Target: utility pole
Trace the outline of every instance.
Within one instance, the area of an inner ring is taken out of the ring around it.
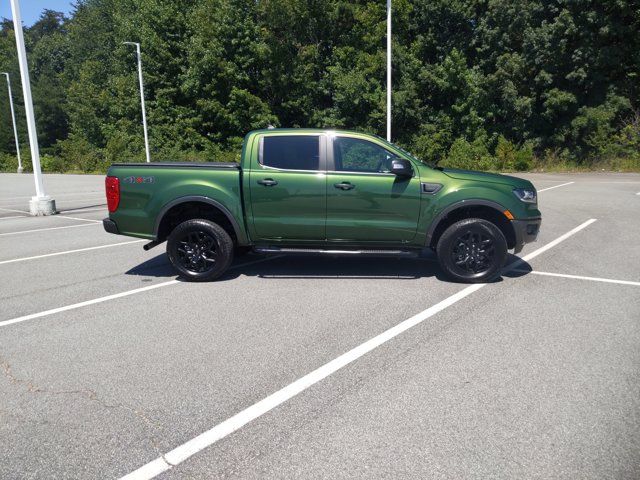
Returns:
[[[391,143],[392,133],[392,0],[387,0],[387,141]]]
[[[12,119],[13,128],[17,155],[18,165],[17,173],[23,173],[23,170],[19,143],[17,127],[14,108],[10,78],[9,73],[3,72],[1,73],[6,76],[8,91],[10,108]]]
[[[141,48],[140,43],[134,42],[123,42],[124,44],[129,45],[134,45],[136,48],[138,64],[138,71],[141,102],[143,125],[145,145],[146,155],[146,159],[147,163],[151,163],[150,149],[149,145],[145,103],[144,90],[143,74],[142,69]]]
[[[11,4],[20,70],[29,138],[33,168],[36,192],[36,196],[32,198],[29,205],[31,214],[35,216],[41,216],[52,215],[56,213],[55,201],[51,197],[46,195],[44,188],[41,169],[36,126],[33,106],[28,67],[20,9],[18,0],[11,0]]]

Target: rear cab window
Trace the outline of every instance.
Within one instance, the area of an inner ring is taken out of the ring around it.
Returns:
[[[284,170],[292,170],[315,171],[321,170],[320,141],[320,136],[316,135],[276,135],[262,137],[260,143],[259,162],[261,166]]]

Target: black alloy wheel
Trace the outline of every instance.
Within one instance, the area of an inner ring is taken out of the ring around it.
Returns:
[[[436,250],[441,267],[448,277],[455,281],[466,283],[486,283],[498,277],[507,257],[507,242],[501,230],[494,224],[486,220],[473,218],[459,221],[448,227],[438,241]]]
[[[495,249],[494,242],[492,237],[483,233],[467,230],[454,241],[454,246],[451,252],[452,259],[455,265],[473,274],[485,272],[491,268],[495,254]]]
[[[232,262],[234,254],[234,246],[233,241],[229,235],[223,228],[211,221],[202,219],[186,220],[177,226],[170,234],[167,245],[167,253],[172,264],[184,279],[191,281],[203,281],[212,280],[222,275],[229,267]]]
[[[177,251],[178,255],[177,259],[181,263],[182,267],[195,273],[206,273],[214,269],[217,259],[218,246],[217,242],[214,238],[203,231],[192,231],[186,233],[178,243]]]

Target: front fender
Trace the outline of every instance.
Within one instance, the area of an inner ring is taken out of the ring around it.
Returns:
[[[540,213],[536,206],[519,201],[512,193],[512,187],[508,185],[492,184],[487,183],[483,185],[453,185],[444,189],[433,204],[430,212],[432,220],[427,230],[425,245],[429,245],[433,235],[439,223],[451,212],[460,208],[474,206],[482,206],[491,208],[501,213],[507,210],[517,219],[540,217]]]

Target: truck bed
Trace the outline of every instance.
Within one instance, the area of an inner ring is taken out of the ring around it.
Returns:
[[[227,162],[156,162],[148,163],[114,163],[112,167],[143,167],[156,168],[154,167],[163,168],[213,168],[236,169],[240,169],[240,164]]]
[[[225,209],[238,225],[244,226],[243,210],[241,203],[241,169],[238,163],[194,162],[147,162],[143,163],[116,163],[111,166],[108,175],[119,178],[120,197],[119,208],[110,214],[111,220],[117,224],[119,234],[155,240],[159,229],[158,220],[175,204],[187,201],[200,201],[213,202]]]

